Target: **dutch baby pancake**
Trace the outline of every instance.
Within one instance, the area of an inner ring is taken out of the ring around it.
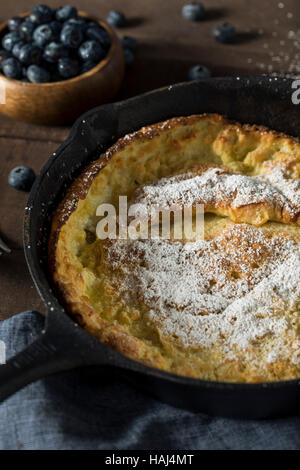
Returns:
[[[246,382],[278,381],[300,377],[300,140],[262,127],[233,123],[218,114],[182,117],[151,125],[122,138],[88,167],[72,185],[54,214],[49,242],[49,264],[51,277],[61,300],[68,312],[90,333],[106,344],[135,360],[172,373],[215,381]],[[186,207],[195,215],[196,207],[201,206],[204,212],[203,235],[178,237],[173,217],[169,237],[120,237],[120,225],[114,237],[100,238],[96,229],[104,217],[97,212],[98,206],[111,204],[118,214],[120,197],[127,197],[129,208],[135,205],[145,207],[147,224],[153,206],[163,211]]]

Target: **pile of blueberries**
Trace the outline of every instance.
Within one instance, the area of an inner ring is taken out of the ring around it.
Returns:
[[[86,72],[96,66],[106,55],[110,47],[110,37],[107,31],[98,24],[79,16],[76,8],[72,6],[67,6],[57,9],[44,5],[38,5],[33,8],[28,17],[22,18],[17,16],[12,18],[8,21],[9,33],[4,36],[2,42],[3,50],[0,50],[0,69],[6,77],[33,83],[43,83],[59,81],[71,78]]]

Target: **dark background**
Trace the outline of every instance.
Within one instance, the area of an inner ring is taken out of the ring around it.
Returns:
[[[140,42],[135,64],[127,73],[122,89],[116,99],[123,99],[154,88],[185,80],[190,66],[200,63],[210,67],[214,76],[256,74],[270,74],[294,76],[300,73],[300,26],[299,22],[300,4],[298,0],[202,0],[208,11],[207,20],[197,23],[188,22],[181,16],[181,8],[188,0],[71,0],[67,2],[44,0],[40,2],[55,6],[70,3],[94,15],[105,19],[111,9],[122,10],[129,19],[129,26],[118,30],[119,35],[129,35],[134,37]],[[0,257],[0,320],[24,310],[33,309],[45,311],[27,270],[22,247],[22,235],[23,213],[28,195],[11,189],[7,183],[8,172],[15,166],[24,164],[32,167],[37,172],[69,133],[69,128],[50,128],[16,122],[0,114],[0,235],[13,250],[11,255]],[[238,31],[238,41],[231,45],[218,44],[211,36],[211,29],[216,23],[226,21],[233,23]],[[3,22],[8,18],[33,7],[38,2],[25,0],[6,2],[2,0],[0,7],[0,18]]]

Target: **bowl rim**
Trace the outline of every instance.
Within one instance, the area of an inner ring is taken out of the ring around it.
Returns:
[[[78,15],[90,20],[98,23],[101,27],[107,31],[111,39],[111,44],[109,49],[104,59],[103,59],[94,67],[88,71],[84,73],[71,78],[59,81],[54,82],[40,83],[31,83],[23,82],[19,80],[6,77],[1,71],[0,73],[0,82],[9,83],[19,87],[40,87],[46,88],[62,86],[66,84],[76,83],[84,79],[96,74],[104,69],[111,61],[114,55],[116,46],[120,41],[118,37],[114,31],[105,21],[87,13],[87,12],[78,9]],[[0,24],[0,39],[2,39],[3,33],[8,27],[8,19],[6,21]],[[23,18],[29,17],[30,11],[17,15],[20,17]]]

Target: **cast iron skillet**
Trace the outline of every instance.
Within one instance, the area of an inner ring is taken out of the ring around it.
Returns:
[[[241,78],[220,78],[181,84],[151,92],[123,102],[103,106],[89,111],[75,123],[67,140],[49,160],[43,168],[33,187],[25,213],[24,242],[26,259],[35,284],[48,310],[45,331],[32,345],[0,367],[0,400],[3,400],[27,384],[49,374],[82,366],[113,366],[137,387],[150,393],[161,400],[176,406],[200,411],[215,415],[234,417],[259,418],[299,412],[300,379],[277,383],[239,384],[219,383],[182,377],[154,369],[129,359],[99,342],[78,326],[69,318],[52,291],[47,275],[47,242],[52,212],[73,180],[91,160],[95,159],[117,139],[144,126],[176,116],[207,112],[218,112],[243,123],[253,123],[266,126],[299,137],[300,121],[299,108],[292,103],[292,80],[262,77],[245,77]],[[104,369],[98,368],[97,373],[101,375]]]

